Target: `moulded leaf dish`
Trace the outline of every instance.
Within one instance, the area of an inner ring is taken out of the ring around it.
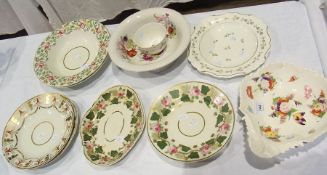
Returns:
[[[92,163],[98,165],[112,165],[123,159],[134,146],[137,142],[142,134],[145,124],[144,114],[142,105],[136,93],[133,89],[126,86],[119,85],[110,88],[103,93],[99,97],[87,112],[81,124],[80,133],[85,157]]]
[[[306,69],[288,64],[271,64],[244,78],[240,86],[240,110],[244,115],[247,131],[249,145],[252,151],[257,155],[261,157],[268,158],[276,156],[294,147],[303,145],[303,143],[310,142],[314,140],[327,131],[327,103],[326,99],[327,87],[327,80],[317,73]]]

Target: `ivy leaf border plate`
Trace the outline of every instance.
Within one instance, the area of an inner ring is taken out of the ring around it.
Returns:
[[[147,125],[148,136],[153,146],[163,155],[171,159],[184,162],[195,162],[208,159],[217,154],[229,141],[231,137],[235,121],[233,108],[231,103],[227,96],[221,90],[214,86],[207,83],[199,82],[185,82],[174,86],[164,93],[157,99],[153,103],[150,109]]]
[[[71,142],[77,127],[78,119],[78,115],[74,103],[64,96],[56,93],[45,93],[34,97],[27,101],[17,108],[7,123],[4,130],[2,140],[2,145],[3,155],[10,164],[20,169],[26,169],[39,168],[46,165],[51,162],[62,154]]]
[[[92,163],[96,165],[112,165],[123,159],[135,145],[141,136],[143,132],[145,124],[144,113],[141,102],[136,92],[131,88],[123,85],[119,85],[110,88],[101,94],[91,107],[86,113],[81,124],[80,133],[85,157]]]
[[[108,43],[109,43],[110,34],[104,25],[95,20],[89,19],[80,19],[65,24],[51,33],[41,44],[37,50],[34,60],[34,70],[36,75],[39,80],[49,86],[56,87],[68,87],[76,85],[84,81],[97,72],[104,63],[106,59]]]
[[[311,142],[323,134],[327,132],[327,103],[326,99],[327,85],[327,80],[321,75],[308,69],[285,63],[276,63],[264,67],[244,78],[240,86],[240,110],[243,114],[247,129],[248,140],[250,149],[259,157],[270,158],[285,152],[291,148],[301,146],[305,143]]]
[[[270,52],[271,43],[271,39],[268,32],[268,27],[258,18],[253,15],[248,15],[236,13],[224,13],[226,14],[210,16],[198,24],[192,34],[190,48],[188,56],[188,59],[193,66],[200,72],[206,74],[219,78],[233,78],[233,77],[245,75],[253,71],[259,67],[264,63]]]

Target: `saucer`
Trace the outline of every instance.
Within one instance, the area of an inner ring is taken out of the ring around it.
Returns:
[[[62,154],[72,139],[75,132],[78,119],[77,112],[73,103],[67,98],[59,94],[51,93],[47,93],[36,96],[22,104],[13,114],[7,123],[3,133],[2,146],[4,156],[9,163],[18,168],[23,169],[28,169],[41,167],[46,165],[55,159],[61,154]]]
[[[218,78],[230,78],[247,74],[256,69],[264,63],[270,51],[270,39],[267,26],[258,18],[252,15],[246,15],[235,13],[228,13],[221,15],[211,16],[201,22],[195,29],[192,35],[191,44],[188,59],[190,62],[199,72],[211,75]]]
[[[128,71],[139,72],[143,72],[157,70],[165,67],[178,58],[187,48],[190,40],[190,26],[186,19],[179,13],[173,10],[165,8],[149,8],[151,9],[142,10],[128,17],[120,24],[111,38],[109,50],[109,54],[113,62],[119,67]],[[136,43],[143,43],[145,42],[151,46],[151,43],[155,43],[153,47],[159,47],[159,53],[155,52],[151,53],[145,52],[141,45]],[[164,31],[165,38],[162,37],[162,27]],[[140,40],[143,42],[136,42]],[[160,25],[153,25],[158,24]]]
[[[229,141],[231,137],[235,121],[233,108],[231,103],[227,96],[221,90],[214,86],[203,82],[186,82],[174,86],[170,88],[154,101],[150,109],[147,125],[148,136],[153,146],[162,154],[171,159],[186,162],[195,162],[205,160],[214,156],[223,149]]]
[[[50,86],[57,87],[66,87],[73,86],[85,80],[93,75],[103,64],[107,55],[107,49],[110,35],[105,26],[97,21],[89,19],[80,19],[82,20],[73,21],[65,24],[60,28],[51,33],[41,44],[37,50],[34,61],[34,70],[38,78],[44,83]]]

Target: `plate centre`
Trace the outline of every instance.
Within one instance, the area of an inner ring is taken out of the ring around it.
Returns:
[[[199,135],[203,130],[205,126],[205,122],[204,118],[201,113],[195,112],[188,112],[180,116],[177,124],[178,126],[178,128],[181,134],[188,137],[193,137]]]
[[[120,111],[114,111],[107,119],[104,125],[104,132],[105,140],[109,142],[111,142],[115,141],[120,142],[122,141],[121,136],[120,136],[124,128],[125,123],[125,119],[123,117],[123,113]]]
[[[84,66],[88,61],[90,57],[90,52],[87,47],[82,46],[78,46],[74,48],[73,48],[66,53],[63,60],[64,67],[69,70],[75,70],[80,68]]]
[[[47,143],[53,136],[54,131],[54,127],[53,124],[47,121],[45,121],[40,123],[33,129],[33,131],[31,137],[32,143],[36,145],[43,145]]]

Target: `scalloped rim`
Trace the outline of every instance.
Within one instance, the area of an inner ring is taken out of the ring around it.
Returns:
[[[256,74],[263,71],[264,70],[269,67],[273,66],[288,67],[292,67],[296,69],[301,70],[304,72],[308,72],[314,76],[327,82],[327,79],[319,73],[310,69],[293,65],[289,63],[272,63],[261,68],[247,76],[241,81],[239,90],[240,104],[239,110],[244,114],[244,117],[242,117],[242,120],[245,120],[245,124],[247,129],[247,134],[248,138],[249,146],[253,152],[254,153],[258,156],[264,158],[271,158],[279,155],[286,152],[290,149],[295,148],[299,146],[303,146],[306,143],[312,142],[319,137],[327,132],[327,127],[319,132],[315,132],[319,134],[315,134],[311,136],[313,137],[303,140],[288,142],[287,144],[281,145],[282,142],[278,143],[272,141],[264,137],[260,134],[254,131],[257,129],[253,127],[253,121],[251,118],[252,115],[248,113],[246,109],[243,101],[246,94],[243,93],[242,89],[245,89],[242,87],[246,84],[245,82],[250,80]],[[256,139],[262,141],[261,143],[265,145],[262,150],[261,152],[256,149],[253,144],[255,144],[252,142]],[[268,142],[271,146],[272,145],[277,148],[274,153],[264,152],[267,151],[267,146]]]

